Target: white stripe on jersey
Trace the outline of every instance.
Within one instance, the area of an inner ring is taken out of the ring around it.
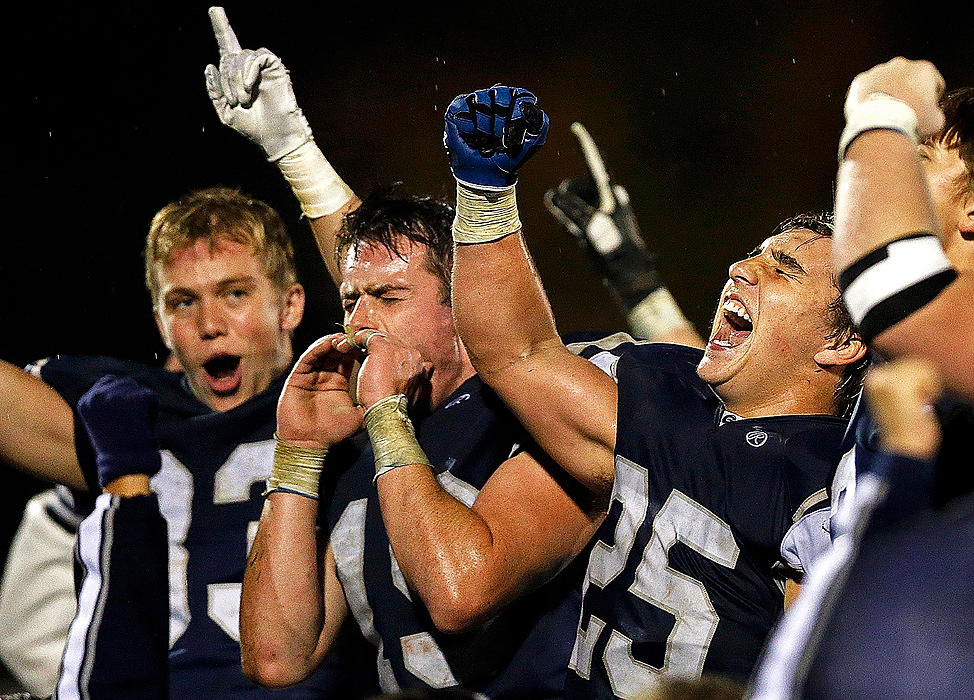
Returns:
[[[117,500],[110,494],[102,494],[97,498],[94,510],[79,526],[77,547],[85,572],[79,597],[77,613],[70,627],[62,660],[62,666],[56,694],[57,700],[89,700],[88,687],[93,661],[93,654],[108,592],[110,555],[113,536],[114,514],[117,509]]]

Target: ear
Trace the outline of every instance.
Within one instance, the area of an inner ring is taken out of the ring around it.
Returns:
[[[305,291],[301,284],[295,283],[288,288],[284,293],[283,304],[281,312],[281,327],[283,331],[289,332],[293,332],[300,323],[303,317],[305,302]]]
[[[857,333],[853,333],[843,341],[838,341],[834,344],[826,347],[817,352],[814,357],[814,361],[820,366],[827,367],[845,366],[853,363],[865,356],[867,349],[865,344]]]
[[[167,349],[172,353],[173,349],[165,331],[160,314],[156,308],[154,308],[153,313],[157,328],[164,343]]]

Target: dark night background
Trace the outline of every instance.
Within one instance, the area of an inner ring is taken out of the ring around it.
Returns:
[[[845,90],[855,74],[895,55],[930,59],[943,71],[949,87],[974,84],[970,36],[974,10],[948,11],[942,3],[816,0],[592,3],[536,2],[397,3],[228,2],[227,14],[244,48],[268,47],[283,58],[321,149],[356,192],[401,179],[406,190],[452,197],[453,183],[441,145],[442,113],[454,95],[502,82],[532,89],[552,119],[547,145],[524,170],[518,190],[522,219],[562,331],[584,328],[620,329],[624,321],[574,245],[541,205],[544,189],[585,170],[569,125],[578,119],[592,131],[618,181],[628,187],[641,224],[677,300],[699,328],[706,329],[728,265],[766,236],[778,221],[799,211],[829,209]],[[153,363],[162,353],[142,281],[141,251],[149,219],[160,206],[191,189],[219,184],[237,187],[278,207],[291,226],[310,305],[296,341],[299,349],[341,320],[337,300],[290,190],[257,148],[219,123],[204,90],[203,68],[218,58],[204,3],[34,3],[21,5],[20,19],[7,19],[5,243],[0,257],[0,357],[20,365],[53,354],[104,354]],[[1,466],[5,478],[0,515],[0,561],[29,495],[45,486]]]

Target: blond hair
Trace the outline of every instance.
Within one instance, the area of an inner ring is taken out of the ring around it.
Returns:
[[[283,292],[297,281],[292,244],[280,215],[271,207],[262,201],[250,198],[233,189],[219,187],[194,191],[162,208],[152,219],[145,247],[145,281],[155,306],[160,292],[159,271],[162,266],[169,264],[175,252],[192,245],[199,240],[207,241],[212,252],[222,240],[248,245],[262,264],[264,271],[275,286]]]

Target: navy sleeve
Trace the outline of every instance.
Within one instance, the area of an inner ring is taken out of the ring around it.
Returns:
[[[79,526],[76,554],[83,572],[76,616],[69,630],[56,697],[60,700],[169,700],[168,652],[169,648],[168,547],[166,526],[155,495],[126,498],[104,494],[97,499],[95,510]]]

